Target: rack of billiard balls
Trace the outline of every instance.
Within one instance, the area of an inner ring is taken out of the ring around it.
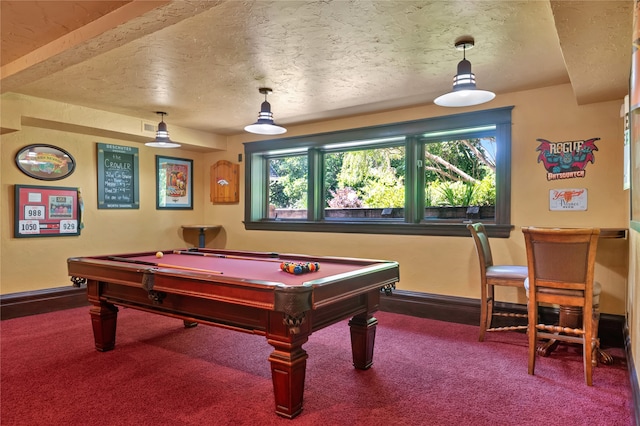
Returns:
[[[319,263],[315,262],[298,263],[292,262],[282,262],[280,265],[280,269],[285,272],[293,274],[298,275],[305,273],[313,272],[318,271],[320,267]]]

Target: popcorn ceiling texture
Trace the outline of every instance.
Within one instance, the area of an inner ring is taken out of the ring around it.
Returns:
[[[243,126],[256,120],[262,98],[257,89],[263,85],[274,89],[269,98],[277,123],[290,124],[428,103],[449,90],[462,54],[453,47],[456,39],[466,34],[475,37],[476,47],[466,52],[477,78],[478,88],[503,93],[571,83],[578,104],[622,99],[628,90],[633,2],[542,1],[219,1],[65,2],[65,8],[57,2],[2,1],[2,93],[15,92],[157,121],[153,111],[167,110],[169,124],[221,134],[241,133]]]

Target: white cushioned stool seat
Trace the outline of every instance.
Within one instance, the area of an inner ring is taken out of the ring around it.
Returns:
[[[487,278],[493,278],[493,277],[513,279],[516,280],[520,279],[522,280],[527,279],[528,275],[528,270],[527,266],[513,265],[495,265],[486,267],[486,274]]]

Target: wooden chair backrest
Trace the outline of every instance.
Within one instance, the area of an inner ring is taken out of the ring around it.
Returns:
[[[485,270],[488,266],[493,266],[493,260],[490,245],[485,227],[482,223],[474,223],[470,224],[466,224],[474,240],[480,263],[481,270]]]
[[[533,291],[538,302],[544,302],[577,305],[585,304],[584,298],[591,298],[593,291],[593,284],[596,250],[600,230],[596,228],[544,228],[526,227],[522,229],[524,235],[529,271],[529,283],[530,299]],[[554,297],[552,289],[561,290],[578,290],[584,293],[583,297],[571,297],[565,293],[561,296],[556,292]]]

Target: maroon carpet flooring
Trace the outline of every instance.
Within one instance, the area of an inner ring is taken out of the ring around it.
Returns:
[[[478,328],[383,312],[379,312],[373,368],[363,372],[352,368],[348,325],[345,321],[314,333],[304,347],[308,353],[303,413],[291,421],[275,415],[268,356],[272,350],[264,337],[201,325],[184,330],[182,321],[128,309],[120,309],[116,349],[105,353],[95,351],[87,307],[0,322],[1,425],[315,425],[634,425],[631,389],[622,349],[609,350],[615,358],[614,366],[598,366],[594,371],[594,387],[584,385],[581,355],[576,348],[559,349],[550,358],[538,358],[535,377],[527,374],[527,336],[513,332],[489,334],[486,342],[477,342]]]

